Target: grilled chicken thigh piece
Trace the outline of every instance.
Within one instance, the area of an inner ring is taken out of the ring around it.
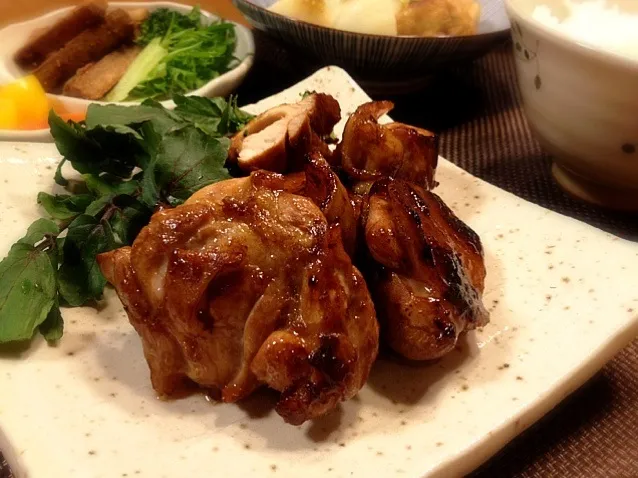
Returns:
[[[364,230],[365,253],[362,267],[374,299],[382,329],[382,339],[394,350],[408,359],[417,360],[436,359],[453,350],[460,333],[486,324],[490,319],[481,299],[486,272],[480,239],[472,230],[456,217],[437,195],[407,182],[386,178],[374,183],[362,206],[361,222]]]
[[[232,138],[229,154],[229,161],[236,164],[243,171],[248,172],[260,169],[282,173],[301,170],[304,166],[305,155],[312,151],[317,151],[330,161],[332,153],[324,139],[332,133],[334,127],[341,117],[339,104],[332,96],[324,94],[312,93],[298,103],[281,105],[270,109],[255,118]]]
[[[341,230],[344,247],[347,253],[353,257],[355,251],[357,231],[358,226],[354,208],[348,191],[320,153],[314,152],[307,155],[303,172],[289,174],[282,177],[282,188],[287,191],[310,198],[323,212],[329,225],[338,225]],[[258,172],[254,174],[268,174],[270,173]]]
[[[349,187],[351,200],[360,229],[357,262],[370,288],[382,329],[381,340],[407,359],[420,360],[440,358],[454,348],[461,332],[487,324],[489,317],[481,301],[486,271],[480,239],[473,231],[455,216],[439,197],[429,191],[437,185],[434,178],[438,157],[438,142],[436,136],[428,131],[399,123],[379,124],[378,120],[393,107],[392,102],[370,102],[359,107],[349,119],[335,156]]]
[[[156,213],[139,235],[133,245],[100,255],[99,264],[108,281],[114,285],[135,328],[141,337],[154,388],[160,396],[171,397],[193,386],[220,390],[223,402],[234,402],[248,395],[261,384],[281,392],[276,410],[288,423],[299,424],[330,411],[341,401],[352,398],[365,383],[378,351],[378,326],[373,305],[366,284],[344,249],[339,224],[330,225],[320,208],[310,199],[284,190],[286,181],[281,175],[259,171],[249,177],[223,181],[202,189],[181,206]]]
[[[388,100],[363,104],[351,115],[346,124],[341,143],[337,146],[336,156],[344,173],[354,183],[361,181],[371,181],[386,177],[405,180],[427,189],[432,189],[436,184],[434,178],[438,157],[438,139],[434,134],[426,130],[396,122],[385,124],[378,123],[379,119],[394,107]]]

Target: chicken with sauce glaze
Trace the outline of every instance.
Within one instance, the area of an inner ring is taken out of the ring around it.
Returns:
[[[455,216],[437,195],[405,181],[386,178],[374,183],[363,207],[361,221],[364,232],[364,273],[374,299],[379,319],[382,325],[382,339],[394,350],[408,359],[423,360],[442,357],[453,349],[461,333],[488,323],[488,315],[481,300],[486,272],[479,237]]]
[[[339,103],[332,97],[325,94],[312,93],[298,103],[281,105],[270,109],[255,118],[232,138],[229,153],[229,161],[237,166],[243,171],[248,172],[259,169],[282,173],[302,170],[305,163],[305,156],[312,151],[318,152],[327,160],[332,159],[332,152],[324,141],[324,137],[330,135],[341,117]]]
[[[281,392],[277,411],[289,423],[298,424],[326,413],[342,401],[353,397],[364,384],[377,354],[379,341],[378,313],[383,342],[408,359],[421,360],[439,358],[453,349],[460,334],[490,320],[481,300],[486,272],[480,240],[431,190],[436,184],[434,177],[438,156],[436,136],[425,130],[398,123],[378,124],[378,120],[393,107],[390,102],[373,102],[361,106],[347,121],[342,141],[333,153],[325,140],[340,116],[338,104],[330,95],[311,94],[297,104],[276,107],[257,117],[233,138],[228,160],[250,176],[216,183],[197,192],[184,205],[156,213],[130,248],[124,248],[98,256],[104,276],[115,286],[134,326],[141,336],[154,388],[161,396],[172,397],[193,387],[220,390],[222,401],[236,402],[264,385]],[[359,264],[366,281],[353,264]]]
[[[477,234],[455,216],[437,195],[429,191],[437,185],[434,178],[438,155],[437,138],[428,131],[399,123],[379,124],[378,120],[393,107],[390,101],[364,103],[350,118],[345,127],[342,141],[337,148],[339,164],[351,187],[351,196],[355,205],[361,228],[358,263],[366,278],[382,325],[382,340],[400,355],[413,360],[439,359],[453,349],[461,333],[486,324],[490,320],[481,300],[486,273],[481,242]]]
[[[400,123],[379,124],[378,120],[393,108],[393,104],[388,101],[364,103],[350,116],[344,129],[343,139],[337,148],[338,165],[352,182],[371,181],[387,177],[406,180],[428,189],[435,187],[434,177],[438,159],[438,138],[429,131]]]
[[[296,425],[330,411],[341,401],[352,398],[365,383],[378,351],[378,326],[373,305],[365,281],[344,249],[340,225],[329,222],[320,208],[309,198],[286,191],[286,187],[300,188],[279,174],[259,171],[246,178],[231,179],[208,186],[196,193],[183,205],[156,213],[139,235],[133,245],[100,255],[99,264],[108,281],[115,286],[133,325],[141,336],[154,387],[160,396],[173,397],[194,386],[220,390],[223,402],[234,402],[247,396],[262,384],[282,393],[275,410],[288,422]],[[333,201],[325,201],[326,194],[316,194],[327,208]],[[334,174],[317,164],[321,175]]]

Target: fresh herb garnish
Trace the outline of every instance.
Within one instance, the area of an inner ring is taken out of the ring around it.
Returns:
[[[65,122],[51,111],[49,122],[56,145],[63,157],[80,176],[65,179],[60,165],[55,175],[56,183],[66,188],[66,194],[39,193],[37,200],[48,217],[35,221],[22,239],[13,245],[8,255],[0,264],[0,343],[30,340],[37,330],[49,341],[59,340],[63,332],[63,321],[59,305],[78,306],[90,304],[100,299],[106,282],[96,262],[97,254],[132,243],[158,206],[168,207],[178,205],[201,187],[231,177],[225,166],[229,144],[227,136],[242,128],[252,117],[237,108],[235,99],[226,100],[176,96],[177,107],[171,111],[150,100],[138,106],[92,105],[88,108],[86,121],[81,123]]]
[[[57,263],[55,239],[58,233],[58,228],[54,222],[44,219],[40,219],[31,225],[25,236],[12,246],[7,256],[0,264],[0,340],[4,342],[23,341],[31,338],[35,330],[43,324],[56,306],[57,290],[56,269]],[[44,334],[56,336],[62,325],[53,326],[51,322]]]
[[[217,21],[210,24],[204,24],[199,8],[195,7],[187,16],[170,9],[159,9],[151,13],[149,17],[141,26],[141,33],[136,42],[145,47],[133,62],[121,80],[107,96],[107,100],[115,102],[134,99],[144,99],[149,98],[161,100],[198,89],[212,79],[229,70],[235,58],[236,33],[232,23]]]

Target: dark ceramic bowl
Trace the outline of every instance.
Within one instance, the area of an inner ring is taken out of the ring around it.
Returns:
[[[506,39],[510,26],[502,0],[479,0],[481,11],[478,33],[470,36],[442,37],[387,36],[356,33],[324,27],[300,21],[267,10],[277,0],[233,0],[233,2],[254,27],[280,40],[299,52],[304,61],[313,58],[322,65],[336,65],[345,69],[359,81],[378,90],[395,90],[414,89],[423,83],[431,74],[451,65],[456,65],[478,58]]]

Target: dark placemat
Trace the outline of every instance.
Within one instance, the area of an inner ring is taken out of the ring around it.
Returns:
[[[392,116],[397,120],[428,128],[441,134],[441,155],[477,176],[528,200],[626,238],[638,239],[638,215],[609,211],[574,200],[557,187],[550,175],[551,160],[534,140],[521,110],[510,46],[506,45],[469,66],[448,71],[433,79],[429,87],[420,93],[388,97],[397,104]],[[517,478],[574,477],[638,477],[638,341],[634,341],[593,379],[551,413],[516,439],[496,456],[473,474],[471,478],[513,477]],[[238,92],[242,103],[254,102],[302,79],[319,66],[315,61],[285,48],[256,32],[257,53],[255,66]],[[3,461],[0,453],[0,478],[13,478]],[[569,341],[569,330],[564,334]]]
[[[13,478],[13,476],[5,459],[1,451],[0,453],[0,478]]]

